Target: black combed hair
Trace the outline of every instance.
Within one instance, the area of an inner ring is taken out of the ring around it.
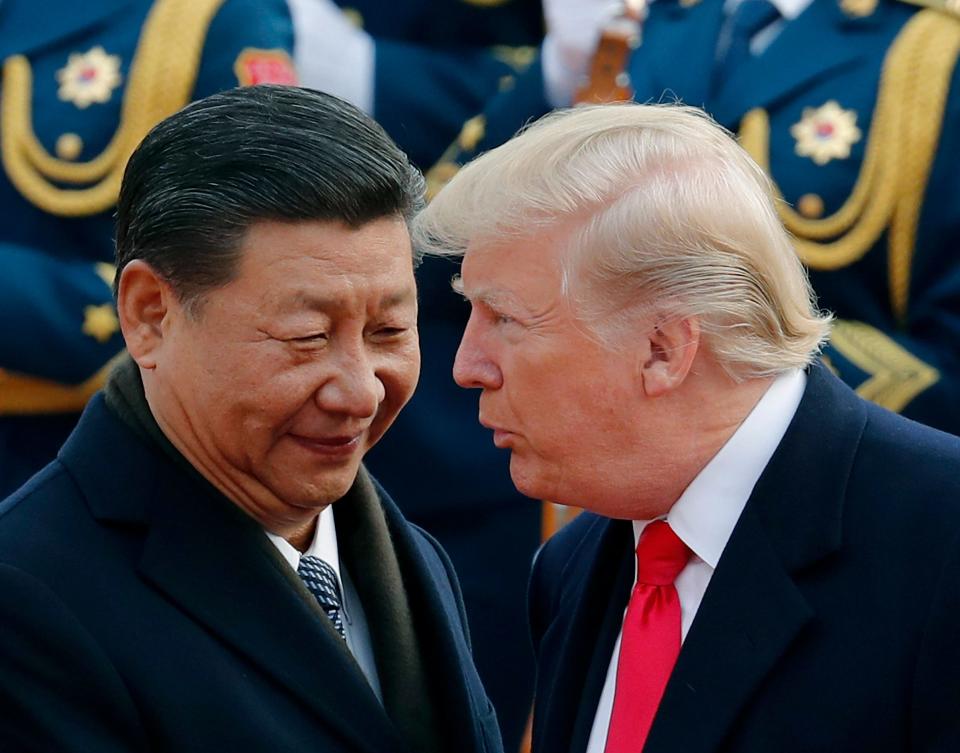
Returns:
[[[424,178],[381,127],[356,107],[329,94],[298,87],[269,85],[233,89],[196,101],[155,126],[132,155],[126,167],[117,208],[116,233],[117,281],[124,266],[134,258],[146,261],[169,282],[182,301],[189,302],[228,282],[236,273],[242,239],[251,225],[258,221],[341,221],[355,228],[375,219],[396,216],[409,223],[424,202]]]

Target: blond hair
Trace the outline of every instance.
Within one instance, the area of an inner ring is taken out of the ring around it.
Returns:
[[[766,376],[809,364],[828,337],[830,317],[819,312],[804,270],[775,211],[770,181],[731,136],[700,110],[678,105],[642,105],[629,103],[576,108],[547,115],[508,142],[466,165],[413,222],[413,241],[421,252],[447,256],[464,254],[470,247],[526,237],[563,222],[574,227],[562,249],[564,294],[575,301],[580,318],[606,339],[630,326],[638,311],[670,317],[697,316],[705,342],[719,362],[736,378]]]

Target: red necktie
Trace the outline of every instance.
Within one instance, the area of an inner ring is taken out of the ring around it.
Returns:
[[[681,642],[681,608],[674,581],[691,556],[691,552],[665,521],[653,521],[644,528],[637,547],[637,579],[624,618],[617,671],[615,697],[605,749],[605,753],[641,753],[666,685],[679,653]]]

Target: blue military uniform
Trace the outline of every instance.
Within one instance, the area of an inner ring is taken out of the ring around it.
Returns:
[[[703,107],[723,125],[738,133],[744,146],[769,173],[784,200],[778,209],[807,267],[821,306],[836,313],[838,320],[825,358],[841,377],[866,398],[932,426],[960,434],[960,169],[960,6],[951,0],[917,0],[917,5],[889,0],[815,0],[758,55],[748,59],[725,80],[711,81],[725,0],[658,0],[650,6],[641,44],[630,57],[629,72],[636,101],[678,100]],[[540,69],[536,63],[514,91],[491,104],[485,116],[471,122],[433,173],[434,190],[472,155],[507,138],[524,120],[545,110]]]
[[[464,120],[479,110],[499,91],[511,88],[517,75],[527,69],[544,34],[541,4],[533,0],[411,0],[384,4],[381,0],[338,0],[338,4],[363,26],[376,42],[373,115],[407,152],[414,163],[425,169],[433,165],[459,130]]]
[[[386,435],[368,455],[365,463],[390,491],[405,515],[437,537],[452,559],[460,577],[471,630],[475,662],[496,710],[506,750],[517,751],[529,715],[533,684],[533,658],[526,626],[525,599],[530,562],[540,539],[540,507],[517,493],[509,477],[508,454],[492,446],[489,433],[477,424],[477,394],[456,387],[451,374],[455,353],[470,310],[449,285],[458,268],[446,259],[429,258],[418,267],[422,372],[417,392]],[[541,3],[530,0],[409,0],[387,4],[376,0],[337,0],[361,18],[363,27],[375,40],[373,115],[418,165],[425,168],[435,163],[466,119],[502,90],[508,90],[534,57],[544,31]]]
[[[292,83],[292,29],[284,0],[90,0],[86,2],[5,0],[0,3],[0,60],[4,60],[0,131],[4,171],[0,183],[0,491],[0,498],[53,458],[91,393],[100,387],[112,359],[122,350],[122,340],[112,298],[113,210],[127,157],[152,125],[192,100],[235,85],[271,81]]]

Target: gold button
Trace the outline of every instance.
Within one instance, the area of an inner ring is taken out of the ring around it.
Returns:
[[[65,133],[59,137],[56,143],[55,148],[57,155],[62,159],[70,161],[76,160],[81,154],[83,147],[83,141],[76,133]]]
[[[485,135],[486,123],[485,116],[481,114],[474,117],[465,122],[458,138],[458,143],[461,150],[469,152],[474,150],[479,142],[483,139]]]
[[[852,18],[861,18],[869,16],[875,12],[877,5],[877,0],[841,0],[840,4],[843,11]]]
[[[824,203],[821,197],[816,194],[810,193],[800,197],[797,204],[800,214],[809,219],[816,219],[822,217],[824,212]]]

